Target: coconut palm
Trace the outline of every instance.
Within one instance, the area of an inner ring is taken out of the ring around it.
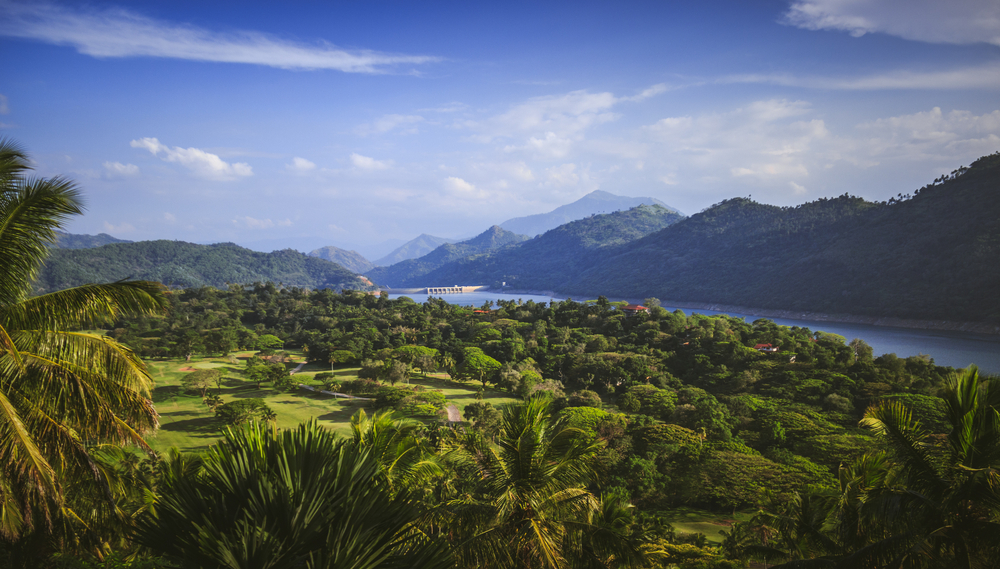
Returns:
[[[137,444],[145,448],[142,435],[157,427],[156,413],[150,400],[152,381],[143,363],[130,349],[103,335],[76,331],[113,321],[125,312],[153,312],[163,310],[165,302],[160,284],[136,281],[83,286],[32,297],[31,286],[63,221],[83,210],[74,184],[62,178],[38,179],[24,176],[29,169],[25,153],[10,141],[0,140],[0,505],[0,535],[9,540],[37,525],[39,515],[50,522],[63,501],[59,473],[77,469],[100,479],[100,470],[88,454],[88,446],[98,442]]]
[[[451,523],[448,530],[456,541],[462,567],[484,566],[508,568],[558,568],[581,565],[594,566],[602,560],[614,560],[614,567],[629,567],[638,555],[615,531],[613,521],[598,524],[603,518],[601,503],[587,488],[595,477],[596,456],[601,443],[553,418],[550,412],[550,400],[536,396],[523,404],[505,407],[495,445],[474,431],[468,434],[460,447],[449,454],[457,471],[474,480],[473,488],[449,500],[441,511]]]
[[[826,549],[839,552],[822,559],[793,561],[780,567],[795,568],[823,568],[982,569],[995,567],[1000,557],[1000,378],[981,378],[975,365],[952,378],[941,395],[947,404],[952,430],[943,441],[930,434],[906,406],[897,401],[882,401],[868,408],[861,423],[878,436],[886,451],[865,455],[849,467],[841,468],[841,493],[829,502],[828,527],[830,536],[840,545]]]

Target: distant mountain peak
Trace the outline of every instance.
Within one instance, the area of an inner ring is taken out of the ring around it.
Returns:
[[[384,257],[377,259],[373,264],[377,266],[389,266],[399,262],[424,256],[443,244],[456,242],[455,240],[446,238],[438,237],[423,233],[417,237],[403,244]]]
[[[657,205],[682,215],[679,211],[653,197],[635,197],[621,196],[602,190],[594,190],[574,202],[559,207],[549,213],[539,214],[510,219],[500,224],[501,228],[520,234],[532,236],[540,234],[564,224],[585,218],[591,215],[610,213],[617,211],[627,210],[640,205]]]

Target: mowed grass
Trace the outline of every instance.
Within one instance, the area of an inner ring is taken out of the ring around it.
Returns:
[[[679,536],[701,533],[705,535],[708,542],[718,544],[722,542],[724,538],[719,532],[723,530],[729,530],[734,522],[741,521],[748,521],[754,514],[739,511],[734,514],[720,514],[692,508],[681,508],[658,513],[672,525]]]
[[[185,393],[181,381],[185,375],[196,369],[220,369],[224,378],[220,390],[214,386],[208,391],[212,394],[219,393],[225,402],[254,397],[261,397],[277,415],[277,427],[290,428],[314,417],[322,425],[342,435],[350,434],[350,417],[363,408],[370,414],[374,410],[372,402],[336,398],[300,388],[290,392],[272,390],[266,382],[259,391],[255,384],[244,379],[241,373],[253,352],[239,352],[230,357],[193,358],[190,362],[181,359],[155,360],[145,362],[156,382],[152,398],[160,417],[160,429],[145,439],[155,450],[163,452],[174,446],[183,451],[203,450],[221,437],[220,432],[225,426],[203,402],[200,394]],[[462,412],[467,404],[475,401],[480,383],[455,381],[445,374],[432,374],[426,378],[417,375],[410,383],[443,393],[449,404],[454,404]],[[316,374],[331,371],[327,366],[308,364],[293,376],[298,383],[319,387],[321,383],[313,378]],[[486,388],[483,398],[495,406],[516,401],[508,393]],[[342,368],[332,371],[339,380],[356,379],[358,368]],[[301,355],[292,353],[293,363],[285,365],[290,371],[305,359]]]

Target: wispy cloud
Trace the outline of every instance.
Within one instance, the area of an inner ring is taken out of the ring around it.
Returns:
[[[276,222],[271,219],[258,219],[248,216],[239,216],[232,220],[232,224],[238,227],[250,229],[268,229],[276,227],[285,227],[293,225],[290,219],[280,220]]]
[[[110,177],[120,177],[133,176],[138,174],[139,170],[138,166],[131,164],[124,164],[117,162],[104,162],[103,165],[106,175]]]
[[[399,134],[413,134],[417,132],[417,125],[425,120],[423,116],[415,115],[387,114],[373,122],[360,125],[355,129],[355,133],[365,136],[372,134],[383,134],[392,131],[398,131]]]
[[[382,161],[355,153],[351,153],[350,159],[355,168],[371,171],[388,169],[391,165],[391,161]]]
[[[115,225],[105,221],[103,224],[104,230],[110,233],[121,234],[131,233],[135,231],[135,227],[131,224],[126,222],[122,222],[121,224]]]
[[[714,81],[719,84],[736,83],[755,83],[815,89],[848,90],[903,90],[918,89],[941,90],[1000,89],[1000,64],[986,64],[955,69],[926,71],[896,70],[854,77],[804,76],[785,74],[743,74],[727,76]]]
[[[1000,3],[993,0],[879,0],[800,0],[793,3],[783,17],[784,23],[811,30],[828,30],[845,31],[857,37],[870,33],[880,32],[906,39],[934,43],[968,44],[975,43],[989,43],[1000,46]]]
[[[298,157],[294,157],[291,164],[286,164],[286,169],[295,173],[306,173],[316,169],[316,164],[304,158]]]
[[[156,138],[147,138],[130,141],[130,145],[134,148],[142,148],[165,161],[178,163],[205,178],[220,180],[230,180],[254,175],[251,166],[246,163],[228,163],[222,160],[219,156],[197,148],[168,147],[164,145]]]
[[[9,113],[9,109],[8,100],[6,96],[0,93],[0,114],[4,114],[4,115]]]
[[[154,57],[215,62],[252,64],[288,69],[327,69],[356,73],[385,73],[404,65],[421,65],[439,61],[439,57],[386,53],[368,50],[345,50],[326,42],[311,45],[294,42],[256,31],[221,33],[188,25],[160,21],[121,9],[72,8],[44,3],[3,2],[0,7],[5,14],[0,21],[0,35],[24,38],[73,47],[81,53],[97,57]]]

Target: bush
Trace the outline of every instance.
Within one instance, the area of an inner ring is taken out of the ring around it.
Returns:
[[[602,401],[600,397],[596,392],[589,390],[581,390],[570,395],[568,399],[568,407],[589,407],[600,408],[602,405]]]

